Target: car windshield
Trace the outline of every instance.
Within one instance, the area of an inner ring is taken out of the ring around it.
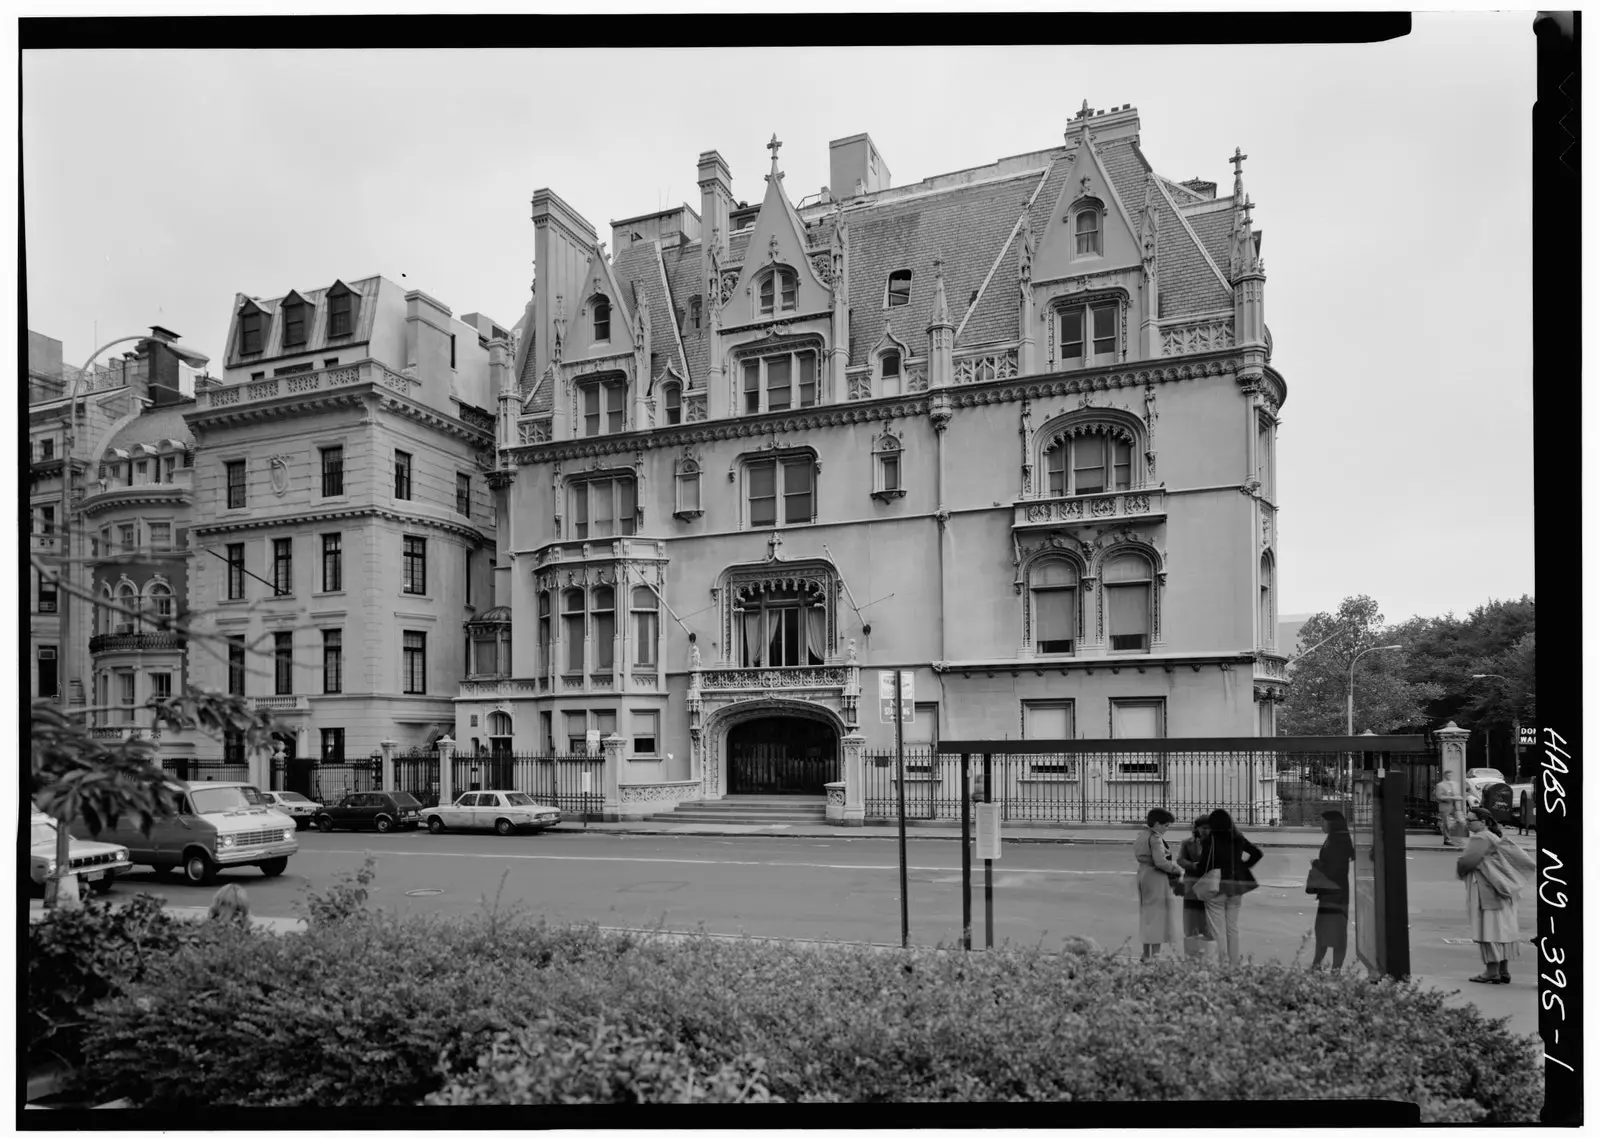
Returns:
[[[47,842],[53,842],[56,837],[56,830],[53,822],[34,822],[31,827],[31,844],[35,845]]]
[[[267,804],[265,797],[255,787],[222,786],[207,788],[191,787],[190,794],[197,814],[219,813]]]
[[[505,796],[508,804],[514,806],[531,806],[535,804],[529,795],[519,792],[512,792]]]
[[[392,796],[396,805],[402,808],[409,808],[420,807],[420,802],[414,797],[405,793],[397,793]]]
[[[297,792],[282,792],[278,794],[279,800],[283,802],[309,802],[310,800]]]

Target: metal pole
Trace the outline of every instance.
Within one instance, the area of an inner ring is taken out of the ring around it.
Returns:
[[[986,949],[993,949],[993,894],[992,859],[985,857],[984,862],[985,880],[984,884],[986,939]],[[984,798],[986,806],[992,805],[991,767],[992,755],[985,752],[983,764]],[[995,825],[996,821],[991,810],[989,814],[990,824]]]
[[[971,951],[971,841],[970,810],[971,799],[970,755],[964,752],[961,756],[961,776],[960,781],[962,840],[962,910],[963,930],[962,941],[963,951]]]
[[[902,718],[902,670],[896,669],[894,674],[895,680],[895,729],[897,764],[900,890],[902,942],[902,948],[909,948],[908,885],[905,801],[905,773]]]

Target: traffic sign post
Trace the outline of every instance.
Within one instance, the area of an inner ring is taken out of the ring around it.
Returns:
[[[993,859],[999,856],[999,819],[998,808],[993,802],[991,777],[992,755],[985,752],[983,760],[983,778],[984,808],[979,817],[989,814],[994,851],[984,850],[986,949],[993,949],[993,882],[992,871]]]
[[[914,711],[914,673],[897,669],[879,671],[880,721],[884,723],[913,721]]]
[[[893,694],[891,711],[895,725],[896,750],[898,827],[902,942],[902,948],[909,948],[908,883],[905,807],[905,774],[903,728],[904,721],[902,708],[910,710],[911,677],[897,668],[892,674],[885,672],[880,673],[880,694],[885,679],[889,680]]]

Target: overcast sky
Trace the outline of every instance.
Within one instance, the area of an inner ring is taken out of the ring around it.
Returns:
[[[1530,120],[1536,86],[1532,13],[1419,14],[1408,39],[1376,45],[476,51],[28,52],[22,62],[29,328],[63,340],[65,361],[76,365],[101,342],[160,323],[219,360],[235,291],[268,297],[376,274],[432,294],[458,314],[480,310],[506,326],[520,318],[532,275],[531,193],[550,186],[609,238],[609,221],[688,201],[697,211],[696,155],[717,148],[732,168],[735,199],[760,200],[771,134],[779,135],[786,188],[796,202],[828,181],[828,140],[868,131],[899,185],[1057,144],[1078,106],[1138,108],[1144,154],[1160,174],[1232,184],[1228,158],[1239,145],[1268,273],[1266,315],[1289,394],[1279,435],[1281,612],[1331,610],[1349,593],[1375,595],[1389,620],[1439,614],[1533,591]]]

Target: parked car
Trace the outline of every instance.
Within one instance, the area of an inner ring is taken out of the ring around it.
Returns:
[[[296,824],[297,829],[308,829],[313,823],[316,815],[323,805],[294,791],[262,791],[263,796],[272,807],[291,818]]]
[[[1481,796],[1490,785],[1507,782],[1502,772],[1495,768],[1471,768],[1466,771],[1465,781],[1467,790]]]
[[[1507,819],[1523,828],[1536,828],[1539,806],[1537,785],[1532,779],[1509,784],[1513,816]]]
[[[318,829],[325,833],[338,829],[374,829],[381,834],[396,829],[413,829],[421,824],[422,804],[409,793],[379,791],[347,794],[337,805],[321,808],[315,817]]]
[[[94,892],[103,894],[111,889],[117,877],[130,872],[133,864],[128,850],[124,845],[92,840],[83,840],[69,835],[70,867],[74,875],[87,882]],[[57,824],[53,817],[35,810],[31,815],[30,852],[30,888],[36,895],[43,895],[48,878],[56,871]]]
[[[535,802],[528,794],[516,791],[477,791],[461,794],[454,803],[425,809],[422,813],[430,832],[437,834],[449,829],[460,830],[493,830],[503,836],[519,830],[541,831],[560,822],[559,809]]]
[[[211,881],[221,869],[256,865],[269,878],[283,874],[290,858],[298,849],[293,820],[270,806],[263,792],[248,782],[208,781],[202,782],[173,782],[168,785],[180,801],[177,814],[156,817],[148,834],[141,833],[135,819],[119,818],[113,835],[127,847],[133,864],[150,866],[162,873],[181,868],[186,880],[197,884]],[[73,828],[75,836],[88,836],[77,822]]]

